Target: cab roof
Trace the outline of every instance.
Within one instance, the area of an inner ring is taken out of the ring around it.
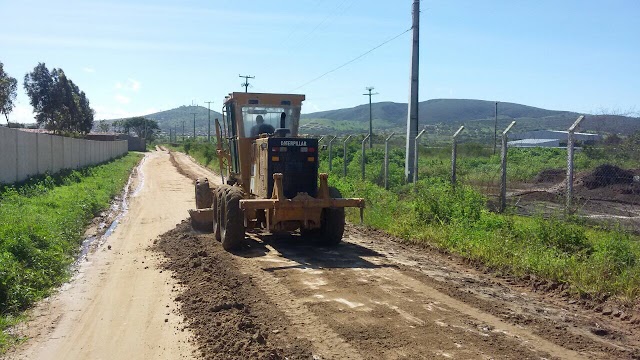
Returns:
[[[225,99],[225,104],[232,101],[242,105],[252,105],[275,106],[300,106],[305,99],[305,95],[301,94],[285,94],[263,93],[256,93],[234,92],[229,94]]]

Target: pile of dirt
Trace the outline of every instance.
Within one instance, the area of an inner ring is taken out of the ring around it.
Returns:
[[[175,299],[181,303],[180,310],[186,320],[187,326],[195,334],[197,346],[205,359],[312,359],[310,343],[290,333],[290,326],[285,317],[252,282],[249,276],[241,273],[233,261],[232,255],[224,251],[211,234],[198,234],[193,232],[188,221],[184,221],[174,229],[164,234],[155,242],[154,249],[162,253],[167,259],[163,264],[164,269],[171,270],[184,289]]]
[[[616,184],[629,184],[633,183],[634,174],[633,171],[623,169],[614,165],[604,164],[597,167],[581,179],[584,186],[590,190]]]
[[[558,183],[566,179],[566,169],[544,169],[535,177],[534,181],[537,183]]]

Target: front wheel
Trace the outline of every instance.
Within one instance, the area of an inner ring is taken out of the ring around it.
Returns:
[[[224,192],[222,199],[224,206],[220,208],[221,217],[220,228],[222,246],[226,251],[237,249],[242,244],[245,235],[244,220],[244,215],[242,210],[240,209],[239,202],[243,197],[241,189],[234,187],[230,187],[229,190]]]

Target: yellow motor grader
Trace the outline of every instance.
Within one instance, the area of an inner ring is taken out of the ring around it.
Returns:
[[[272,233],[300,231],[304,238],[310,238],[324,245],[337,245],[342,239],[345,222],[344,207],[359,207],[361,218],[365,200],[359,198],[342,198],[337,189],[328,186],[328,174],[318,174],[318,139],[302,137],[298,134],[301,107],[305,95],[233,92],[226,97],[222,111],[222,125],[216,120],[217,151],[223,185],[212,185],[207,178],[197,179],[195,186],[196,209],[190,211],[193,227],[202,230],[213,230],[215,238],[220,241],[225,250],[235,249],[243,244],[246,229],[261,229]]]

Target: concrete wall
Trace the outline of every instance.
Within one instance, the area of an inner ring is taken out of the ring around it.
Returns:
[[[53,174],[63,169],[76,169],[105,162],[128,152],[128,144],[127,140],[111,141],[96,141],[70,138],[45,134],[33,133],[4,127],[0,127],[0,183],[9,184],[25,180],[32,176],[48,172]]]
[[[17,178],[17,134],[16,132],[4,127],[0,127],[0,183],[13,183]]]

